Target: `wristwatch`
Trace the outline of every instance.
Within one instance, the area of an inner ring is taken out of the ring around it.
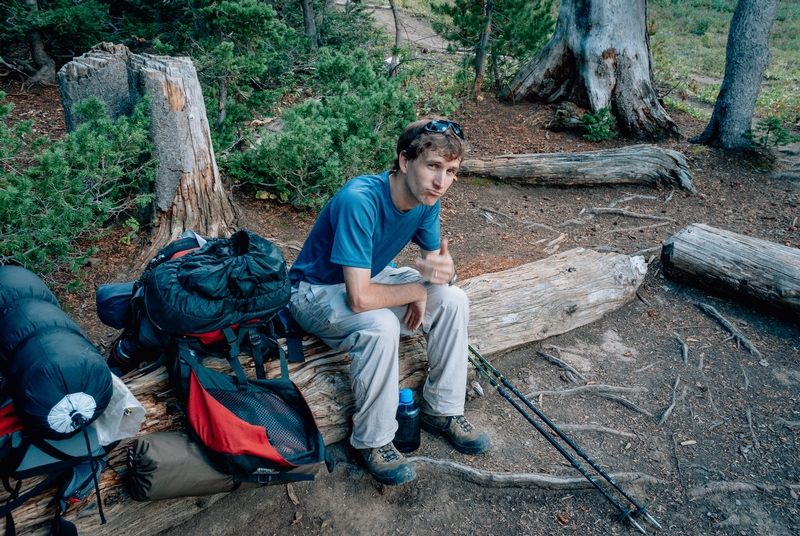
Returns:
[[[457,278],[457,274],[454,273],[454,274],[451,280],[449,281],[448,286],[451,286],[456,282]]]

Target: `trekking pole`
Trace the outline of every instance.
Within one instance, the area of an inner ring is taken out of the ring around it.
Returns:
[[[582,458],[631,503],[636,509],[633,517],[639,517],[643,515],[654,525],[659,529],[663,528],[647,511],[648,503],[642,506],[619,485],[591,458],[583,451],[565,434],[551,421],[529,400],[521,393],[498,371],[482,356],[473,348],[469,346],[469,352],[480,360],[483,365],[487,368],[511,391],[520,399],[562,439]]]
[[[615,499],[589,474],[586,471],[576,459],[572,456],[537,422],[526,412],[490,374],[469,355],[468,359],[471,365],[488,380],[493,387],[505,398],[533,425],[536,430],[550,442],[552,446],[562,454],[572,465],[577,470],[620,512],[619,521],[628,521],[643,534],[646,534],[645,530],[640,526],[632,516],[634,509],[626,509]],[[470,346],[470,352],[479,355]]]
[[[592,459],[583,451],[565,434],[551,421],[529,400],[521,393],[498,371],[482,356],[474,349],[474,348],[468,346],[470,353],[476,357],[510,390],[520,399],[562,439],[582,458],[631,503],[637,509],[632,517],[639,517],[643,515],[654,525],[660,529],[664,528],[646,511],[649,504],[641,505],[634,499],[620,486]]]

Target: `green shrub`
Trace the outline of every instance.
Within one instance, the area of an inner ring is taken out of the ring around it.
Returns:
[[[0,174],[0,262],[12,260],[40,273],[47,273],[57,265],[66,263],[74,271],[92,252],[90,248],[81,249],[78,239],[95,237],[102,233],[102,226],[110,219],[151,201],[152,195],[140,193],[143,187],[152,180],[156,163],[149,158],[149,97],[141,101],[130,118],[124,116],[116,121],[108,119],[104,104],[93,96],[76,107],[76,112],[86,120],[63,141],[52,143],[43,137],[27,144],[26,137],[30,131],[30,122],[10,128],[5,124],[11,105],[0,107],[0,153],[4,165]],[[0,102],[6,97],[0,91]]]
[[[617,137],[618,133],[612,130],[615,122],[615,117],[611,112],[611,107],[609,106],[598,110],[596,114],[587,113],[580,119],[579,125],[587,132],[582,136],[589,141],[596,142]]]
[[[228,176],[236,180],[257,184],[260,189],[274,193],[281,200],[299,207],[320,208],[350,178],[359,174],[381,171],[388,168],[394,157],[396,140],[402,128],[415,118],[414,105],[414,92],[402,86],[399,80],[379,75],[380,66],[370,63],[365,52],[360,50],[346,55],[323,49],[317,67],[321,85],[329,91],[319,99],[310,99],[288,110],[283,116],[284,126],[281,132],[268,134],[249,151],[232,155],[226,162]]]
[[[793,135],[783,124],[779,117],[770,116],[765,119],[759,120],[755,128],[744,135],[752,139],[755,147],[766,148],[770,145],[774,147],[782,146],[800,140],[798,136]]]

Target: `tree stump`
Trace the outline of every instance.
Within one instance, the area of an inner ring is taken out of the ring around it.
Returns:
[[[633,300],[647,270],[643,258],[577,248],[539,261],[501,272],[475,277],[460,284],[470,299],[471,317],[469,328],[471,344],[486,356],[527,343],[563,333],[592,322]],[[100,526],[93,495],[64,516],[76,524],[80,533],[100,535],[125,533],[129,535],[152,534],[182,522],[219,499],[221,495],[140,503],[132,500],[123,484],[126,470],[126,445],[129,439],[112,452],[108,467],[103,471],[100,485],[108,524]],[[327,445],[348,437],[354,404],[350,381],[350,355],[332,350],[311,336],[303,342],[306,363],[289,363],[290,376],[308,400]],[[135,371],[123,378],[147,412],[140,434],[180,429],[183,421],[174,407],[178,400],[168,381],[166,369],[162,367],[146,374]],[[400,386],[421,389],[427,374],[424,337],[416,336],[402,339],[400,349]],[[52,490],[19,508],[15,515],[19,534],[45,534],[53,511],[46,498],[52,496]],[[278,377],[281,371],[275,361],[268,363],[267,377]],[[225,360],[209,360],[205,363],[212,368],[226,370]],[[253,359],[247,359],[242,362],[248,375],[255,378]],[[31,478],[26,487],[36,482]]]
[[[210,237],[229,236],[234,230],[235,212],[231,201],[223,186],[215,159],[202,93],[196,72],[189,58],[132,54],[125,46],[103,43],[67,64],[57,73],[68,129],[76,128],[78,121],[72,110],[74,104],[94,94],[106,103],[111,117],[115,118],[130,112],[146,93],[151,97],[151,126],[150,135],[154,145],[153,156],[158,162],[154,184],[156,225],[149,244],[138,257],[142,266],[160,249],[188,229]]]
[[[661,105],[655,89],[647,23],[647,0],[609,0],[593,2],[582,0],[562,0],[553,37],[537,56],[521,68],[515,77],[498,96],[502,100],[517,101],[527,98],[551,103],[568,100],[595,113],[610,105],[622,133],[628,137],[655,139],[666,137],[680,137],[680,130]]]
[[[800,250],[793,248],[715,228],[702,224],[692,224],[672,236],[664,243],[661,256],[665,275],[673,279],[703,288],[707,288],[755,305],[777,311],[788,312],[796,319],[800,319]]]
[[[580,186],[633,184],[674,187],[696,194],[688,164],[681,153],[651,145],[637,145],[616,149],[566,154],[554,153],[540,154],[506,155],[485,159],[468,159],[463,162],[459,172],[463,175],[476,175],[502,180],[507,179],[529,185]]]

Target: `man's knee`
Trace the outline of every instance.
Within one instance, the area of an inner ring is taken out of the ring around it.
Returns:
[[[468,312],[469,308],[469,301],[465,292],[461,288],[454,286],[442,285],[435,287],[429,294],[428,300],[433,306],[444,308],[451,311],[464,311]]]

